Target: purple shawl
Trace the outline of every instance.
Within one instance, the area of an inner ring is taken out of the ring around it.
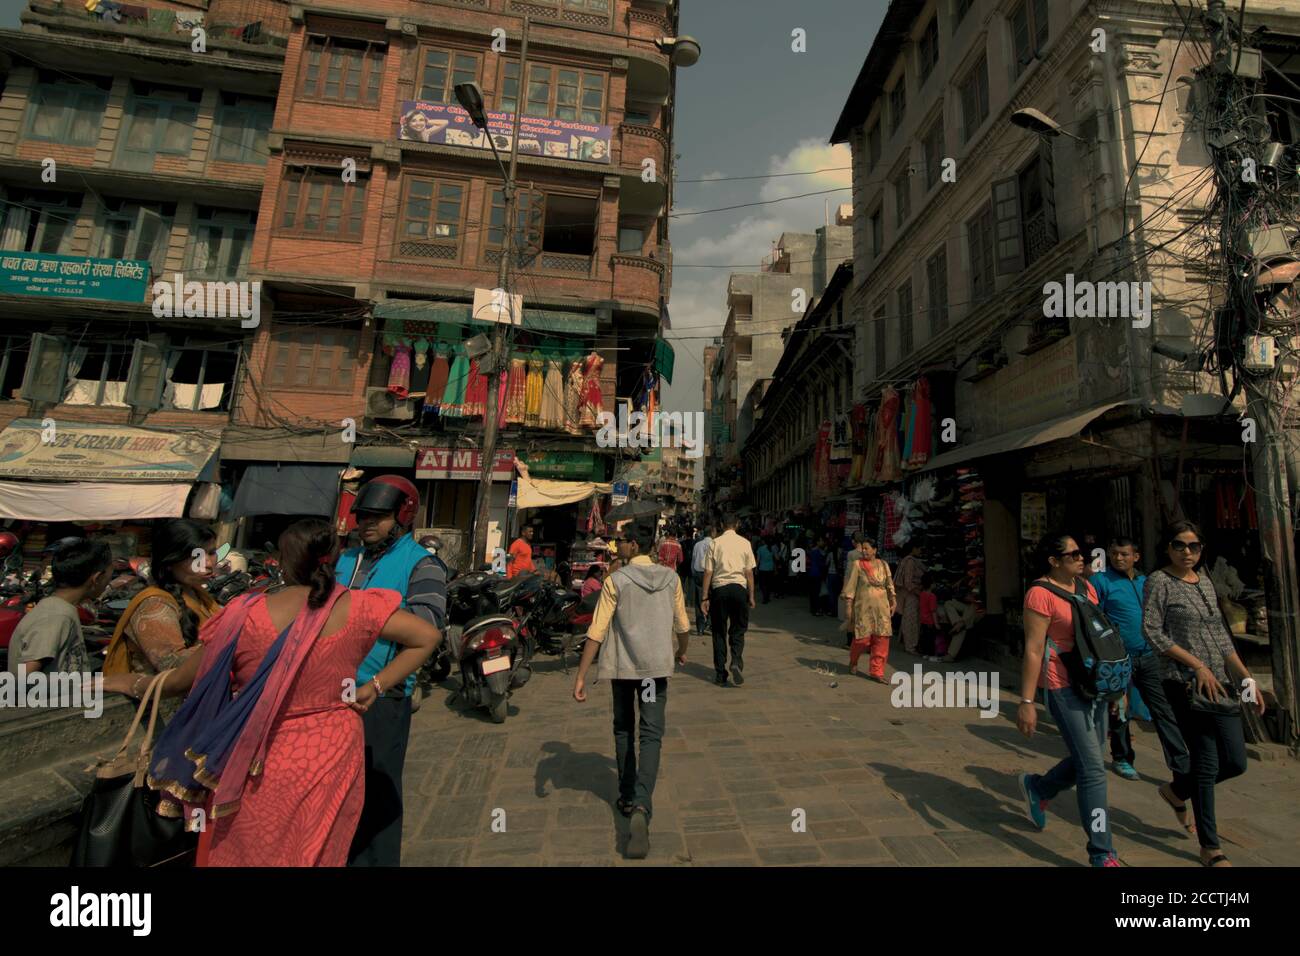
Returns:
[[[168,817],[184,816],[188,828],[196,829],[193,810],[202,807],[213,819],[237,813],[247,779],[262,772],[272,727],[284,708],[290,689],[338,599],[348,590],[338,584],[321,608],[305,607],[276,638],[251,679],[236,692],[232,691],[234,660],[240,634],[253,607],[262,595],[245,596],[232,603],[211,625],[211,633],[205,636],[203,658],[191,692],[157,741],[147,781],[153,789],[164,791],[157,812]]]

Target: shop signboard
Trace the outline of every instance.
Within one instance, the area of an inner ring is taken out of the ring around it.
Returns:
[[[629,500],[629,485],[625,482],[618,482],[613,485],[611,500],[611,507],[617,507],[623,505]]]
[[[482,471],[482,452],[478,449],[460,449],[444,447],[421,448],[416,459],[416,477],[420,479],[445,480],[480,480]],[[497,452],[492,471],[492,480],[497,481],[507,481],[513,479],[515,454],[513,450],[502,450]]]
[[[475,126],[466,110],[456,105],[407,100],[402,102],[396,135],[399,140],[491,150],[490,134],[498,152],[504,155],[510,153],[515,119],[512,113],[487,111],[488,131],[482,131]],[[611,126],[524,115],[520,120],[519,153],[551,159],[562,159],[607,165],[611,163],[613,130]]]
[[[44,253],[20,252],[0,254],[0,294],[33,296],[64,299],[68,298],[89,299],[131,303],[145,302],[151,263],[145,260],[81,257]]]
[[[550,479],[592,481],[598,462],[591,452],[537,452],[526,455],[523,459],[528,468],[531,477],[541,479]]]
[[[55,479],[66,481],[136,481],[193,482],[216,452],[220,444],[220,432],[159,430],[102,424],[78,423],[62,419],[48,426],[35,419],[17,419],[0,432],[0,478]]]

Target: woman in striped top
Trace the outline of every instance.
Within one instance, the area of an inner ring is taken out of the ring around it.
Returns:
[[[1176,521],[1163,538],[1169,564],[1147,577],[1142,625],[1147,640],[1163,657],[1165,691],[1192,757],[1192,779],[1177,779],[1160,792],[1186,825],[1186,799],[1191,798],[1203,866],[1231,866],[1220,849],[1215,816],[1215,784],[1245,773],[1246,755],[1242,720],[1239,707],[1232,712],[1204,710],[1204,702],[1232,705],[1239,700],[1264,712],[1264,703],[1248,671],[1235,650],[1223,620],[1209,575],[1196,570],[1204,553],[1200,529],[1190,521]]]

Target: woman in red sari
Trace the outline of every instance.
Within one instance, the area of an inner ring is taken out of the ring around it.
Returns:
[[[201,828],[199,866],[344,866],[364,800],[364,738],[360,716],[384,690],[399,685],[431,655],[442,635],[435,627],[400,608],[400,594],[386,590],[349,591],[333,581],[338,541],[329,522],[309,518],[286,529],[279,542],[282,565],[290,587],[274,594],[237,598],[202,628],[202,647],[166,678],[163,694],[191,693],[158,742],[147,782],[165,795],[158,812],[185,818],[190,829]],[[353,684],[360,663],[380,636],[403,647],[372,683],[358,689]],[[105,690],[131,693],[134,675],[105,679]]]

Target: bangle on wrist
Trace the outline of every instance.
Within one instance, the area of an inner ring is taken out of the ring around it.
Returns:
[[[383,688],[376,675],[371,682],[375,688],[378,696],[382,696],[384,692]]]
[[[1022,705],[1028,704],[1031,705],[1036,705],[1036,701],[1031,698],[1024,698],[1022,697],[1019,703]]]

